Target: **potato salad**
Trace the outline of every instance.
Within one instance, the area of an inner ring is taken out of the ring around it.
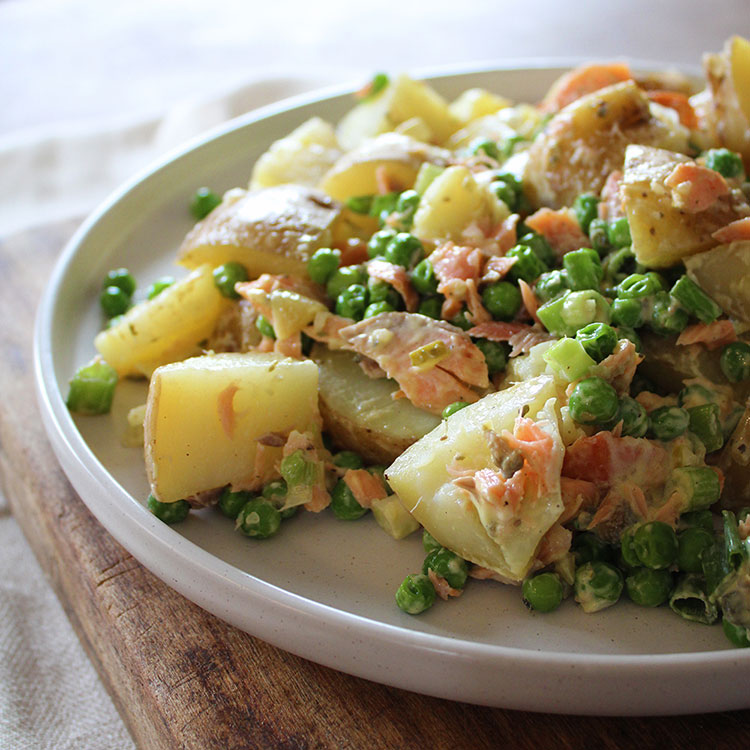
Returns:
[[[704,81],[660,71],[638,72],[621,62],[588,64],[563,74],[540,101],[513,103],[499,91],[471,89],[449,102],[428,84],[405,76],[376,75],[337,124],[315,116],[271,145],[253,167],[248,183],[218,196],[209,186],[198,188],[190,207],[196,221],[177,254],[178,278],[151,279],[144,294],[127,268],[113,269],[104,281],[100,301],[107,322],[94,341],[98,355],[73,376],[67,404],[77,414],[108,412],[118,380],[147,378],[148,400],[129,414],[129,439],[144,446],[150,510],[166,523],[180,522],[193,510],[214,508],[255,544],[280,532],[298,511],[330,514],[350,523],[369,513],[395,541],[419,532],[425,550],[394,595],[398,608],[413,616],[485,579],[516,587],[528,608],[543,613],[574,604],[591,614],[626,598],[643,607],[666,606],[688,621],[720,625],[734,646],[750,646],[750,104],[750,41],[734,36],[721,52],[704,55]]]

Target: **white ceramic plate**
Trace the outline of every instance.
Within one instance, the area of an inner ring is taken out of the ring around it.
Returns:
[[[171,528],[156,520],[143,505],[148,492],[141,451],[121,446],[119,434],[127,409],[145,400],[145,386],[128,382],[119,388],[111,416],[72,419],[64,404],[68,378],[95,353],[91,342],[101,323],[97,299],[101,277],[112,267],[127,266],[145,287],[155,276],[180,270],[172,266],[178,245],[192,223],[186,209],[194,188],[205,183],[219,191],[247,183],[254,161],[272,142],[315,114],[335,122],[353,103],[348,93],[337,91],[293,100],[243,117],[166,159],[122,188],[84,223],[62,255],[39,310],[35,344],[36,379],[44,422],[56,454],[72,483],[98,520],[142,563],[174,589],[226,621],[273,644],[320,663],[376,681],[445,698],[516,709],[583,714],[667,714],[750,707],[750,650],[729,649],[720,628],[683,622],[664,607],[652,612],[624,603],[596,615],[586,615],[570,601],[549,616],[530,613],[523,607],[517,588],[474,582],[459,600],[438,604],[418,618],[405,615],[394,605],[393,594],[405,574],[419,570],[423,556],[419,534],[398,543],[383,533],[369,516],[355,523],[337,521],[329,514],[302,514],[286,524],[277,537],[260,543],[245,539],[216,511],[193,512],[185,523]],[[536,101],[563,68],[541,64],[523,68],[463,72],[433,77],[433,84],[449,98],[472,86],[483,86],[519,101]]]

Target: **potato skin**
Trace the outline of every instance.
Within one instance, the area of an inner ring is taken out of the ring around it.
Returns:
[[[244,264],[252,278],[264,273],[305,275],[307,259],[319,248],[332,243],[334,225],[342,210],[341,205],[319,191],[296,185],[281,185],[249,192],[242,190],[232,191],[217,208],[188,233],[179,251],[178,263],[191,269],[206,262],[216,266],[232,260]]]
[[[536,138],[529,150],[529,158],[524,177],[524,183],[527,194],[535,207],[546,206],[557,208],[571,205],[579,193],[590,192],[599,194],[610,172],[622,168],[625,150],[629,143],[638,143],[680,150],[687,149],[688,130],[677,123],[668,123],[653,115],[646,95],[633,81],[611,86],[576,100],[553,117],[542,134]]]

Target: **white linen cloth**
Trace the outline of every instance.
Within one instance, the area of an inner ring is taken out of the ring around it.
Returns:
[[[123,181],[177,144],[235,115],[322,84],[363,81],[369,73],[535,57],[633,57],[697,65],[704,50],[718,50],[732,32],[750,36],[748,0],[611,0],[605,3],[582,0],[479,0],[462,5],[449,0],[433,0],[428,4],[383,0],[368,4],[328,0],[275,0],[271,4],[231,0],[131,0],[127,3],[95,3],[84,0],[2,0],[0,10],[0,237],[35,226],[86,214]],[[125,750],[133,744],[0,495],[0,748]]]

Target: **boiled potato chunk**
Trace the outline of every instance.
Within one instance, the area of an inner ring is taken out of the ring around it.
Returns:
[[[412,233],[423,241],[460,240],[463,232],[471,223],[495,223],[503,218],[503,207],[493,194],[483,186],[478,183],[469,169],[462,166],[453,166],[447,168],[430,183],[423,195],[414,217]]]
[[[732,243],[718,246],[705,252],[694,255],[685,260],[688,275],[710,296],[718,303],[729,316],[750,323],[750,241],[737,241]]]
[[[671,190],[663,184],[678,164],[691,161],[688,157],[667,150],[635,145],[631,145],[626,149],[622,193],[624,207],[628,218],[633,244],[633,251],[639,263],[656,268],[666,268],[689,256],[714,246],[717,242],[711,236],[713,232],[738,218],[732,195],[720,198],[705,210],[694,213],[690,213],[674,204]]]
[[[338,140],[345,149],[353,149],[366,140],[382,133],[394,130],[398,125],[416,117],[420,117],[430,132],[430,141],[438,144],[444,142],[452,132],[460,126],[460,121],[450,110],[447,102],[428,85],[402,74],[392,81],[378,94],[359,103],[343,117],[337,128]]]
[[[101,356],[117,371],[119,376],[149,376],[156,367],[199,353],[199,343],[208,338],[222,313],[230,303],[218,290],[213,280],[211,266],[203,265],[184,278],[174,283],[154,298],[140,303],[131,308],[118,323],[100,332],[93,341]]]
[[[315,187],[323,176],[333,165],[342,154],[332,125],[318,117],[314,117],[302,124],[287,136],[273,143],[269,150],[260,157],[254,166],[249,186],[251,190],[283,184],[292,183],[309,187]]]
[[[389,463],[408,447],[440,423],[440,418],[414,406],[405,399],[393,400],[392,395],[399,388],[396,383],[385,378],[375,379],[368,377],[358,365],[353,354],[343,351],[332,351],[316,345],[311,355],[319,366],[320,409],[326,429],[338,445],[359,452],[365,460],[376,463]]]
[[[214,266],[230,261],[243,263],[252,278],[264,273],[305,275],[307,260],[318,248],[331,245],[333,227],[341,212],[341,206],[320,192],[298,185],[281,185],[255,191],[231,190],[232,195],[189,232],[180,248],[178,262],[190,269],[207,262]]]
[[[454,414],[406,451],[386,471],[387,480],[408,511],[440,543],[466,559],[495,571],[511,581],[520,582],[530,569],[540,540],[559,517],[563,508],[559,487],[559,476],[564,450],[559,436],[554,403],[559,394],[552,377],[541,376],[487,396]],[[553,439],[555,447],[550,458],[550,471],[557,476],[556,486],[543,497],[525,497],[515,518],[509,523],[489,514],[481,515],[467,492],[458,488],[453,482],[456,475],[448,469],[476,471],[494,466],[485,432],[486,427],[499,434],[504,430],[512,431],[515,419],[525,406],[528,418],[542,420],[537,422]]]
[[[574,101],[555,115],[529,148],[529,159],[524,177],[524,187],[534,206],[546,205],[555,208],[571,205],[580,193],[589,192],[599,194],[610,172],[621,169],[627,144],[634,143],[657,146],[675,151],[685,151],[688,147],[689,131],[676,120],[664,119],[662,107],[655,117],[646,95],[633,81],[613,85]]]
[[[465,123],[496,112],[510,106],[511,102],[504,97],[496,95],[484,89],[478,88],[473,88],[464,91],[460,96],[449,105],[449,110],[459,120]]]
[[[722,53],[704,55],[704,68],[708,85],[706,91],[695,97],[695,106],[703,115],[711,137],[720,145],[741,153],[746,163],[750,162],[750,42],[742,37],[735,36],[728,40]]]
[[[366,141],[356,148],[344,155],[326,174],[319,185],[320,189],[335,199],[343,201],[351,197],[381,193],[379,181],[384,175],[394,190],[403,190],[412,187],[422,164],[426,162],[445,164],[450,156],[449,152],[426,144],[400,133],[387,133]]]
[[[379,526],[388,534],[396,540],[402,539],[420,528],[419,524],[404,508],[396,495],[389,495],[388,497],[373,501],[371,509],[374,517]]]
[[[248,354],[227,353],[197,357],[162,367],[155,371],[150,384],[144,427],[146,467],[153,494],[162,502],[171,502],[226,485],[242,487],[252,475],[258,438],[270,432],[285,434],[294,429],[303,431],[316,424],[318,418],[317,399],[318,374],[316,365],[308,360],[295,360],[272,354]]]

